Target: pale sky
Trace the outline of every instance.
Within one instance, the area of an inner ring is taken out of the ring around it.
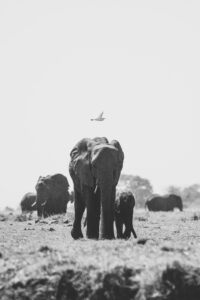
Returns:
[[[0,170],[0,208],[6,205],[16,207],[25,193],[34,190],[38,177],[56,173],[63,173],[71,183],[68,171],[69,154],[75,143],[84,137],[106,136],[110,139],[118,139],[125,153],[123,173],[138,175],[150,179],[155,192],[164,192],[168,185],[186,186],[195,183],[200,183],[200,103],[200,0],[117,1],[111,1],[23,0],[0,0],[0,137],[1,141]],[[106,121],[100,123],[91,122],[90,118],[98,115],[101,111],[105,112]]]

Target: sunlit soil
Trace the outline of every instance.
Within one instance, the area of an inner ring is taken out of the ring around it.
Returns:
[[[36,222],[36,213],[31,218],[13,214],[0,214],[0,299],[61,299],[176,299],[187,300],[200,299],[200,210],[196,209],[182,212],[177,211],[171,212],[150,212],[142,210],[134,210],[134,226],[138,239],[132,237],[128,240],[96,241],[85,239],[74,241],[71,237],[70,233],[73,217],[73,212],[69,212],[64,216],[55,216]],[[85,234],[85,227],[82,232]]]

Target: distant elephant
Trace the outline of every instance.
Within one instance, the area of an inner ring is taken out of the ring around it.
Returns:
[[[20,208],[21,206],[22,213],[28,212],[32,212],[37,210],[36,203],[36,194],[34,193],[29,193],[31,192],[27,193],[23,196],[23,197],[20,203]]]
[[[137,238],[137,236],[133,227],[133,212],[135,204],[135,199],[131,191],[122,191],[117,193],[115,204],[115,221],[117,233],[117,238],[122,238],[126,239],[130,238],[132,232],[135,238]],[[125,230],[123,233],[123,225],[125,225]]]
[[[37,193],[36,201],[38,217],[46,217],[50,215],[66,213],[67,205],[67,204],[69,200],[69,191],[68,193],[69,184],[67,179],[64,175],[60,174],[56,174],[54,175],[49,175],[45,177],[40,176],[38,180],[35,188]]]
[[[88,238],[97,239],[99,238],[99,223],[101,223],[100,230],[100,238],[105,239],[114,239],[114,230],[113,226],[114,220],[114,210],[116,186],[118,182],[123,164],[124,156],[122,149],[119,142],[115,140],[108,142],[107,138],[98,138],[93,139],[85,138],[78,142],[72,150],[70,154],[71,159],[69,167],[69,171],[74,184],[74,197],[75,217],[71,234],[74,239],[82,238],[81,221],[86,206],[87,212],[86,222],[87,224],[87,231],[86,233]]]
[[[159,196],[155,196],[155,197],[151,199],[146,201],[145,206],[146,207],[150,210],[148,211],[173,211],[174,208],[178,208],[181,212],[183,210],[183,206],[181,197],[177,195],[173,194],[169,194],[171,195]]]

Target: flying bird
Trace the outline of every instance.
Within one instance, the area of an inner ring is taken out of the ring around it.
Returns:
[[[103,117],[103,112],[101,113],[100,114],[97,118],[89,119],[92,121],[102,121],[106,118]]]

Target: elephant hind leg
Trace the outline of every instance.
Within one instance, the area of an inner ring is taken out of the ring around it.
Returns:
[[[71,236],[75,239],[83,238],[83,236],[81,228],[81,222],[82,218],[85,208],[85,204],[82,198],[80,193],[79,192],[75,190],[75,199],[74,203],[75,217],[71,233]]]

